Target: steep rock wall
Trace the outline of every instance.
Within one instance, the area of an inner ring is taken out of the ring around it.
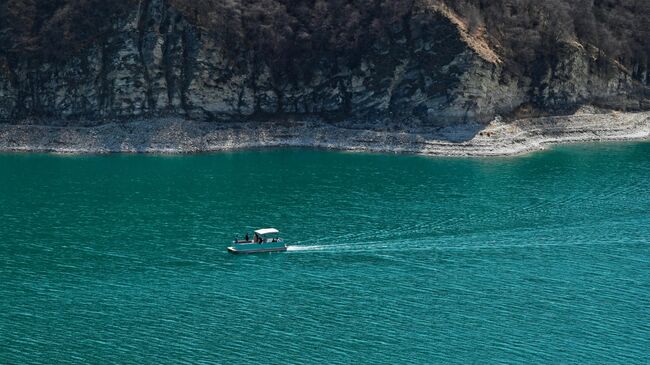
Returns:
[[[589,52],[580,47],[568,47],[558,63],[537,80],[508,77],[502,62],[484,54],[471,44],[471,36],[447,10],[421,3],[401,26],[394,28],[390,42],[374,45],[357,61],[334,55],[320,59],[309,80],[296,80],[287,75],[275,75],[267,63],[244,50],[236,54],[222,48],[214,35],[187,22],[182,15],[163,0],[143,0],[130,14],[115,23],[111,32],[93,47],[63,63],[38,62],[31,60],[0,64],[0,121],[11,123],[37,120],[41,123],[91,124],[109,120],[127,120],[140,117],[177,116],[206,121],[230,121],[301,116],[364,121],[377,124],[406,121],[429,125],[447,125],[468,122],[486,122],[498,114],[506,115],[529,103],[556,108],[601,102],[612,108],[644,109],[649,107],[642,88],[621,68],[603,75],[593,72]]]

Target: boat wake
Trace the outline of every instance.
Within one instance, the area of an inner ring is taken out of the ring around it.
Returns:
[[[315,245],[308,246],[298,245],[291,245],[287,246],[287,251],[313,251],[322,250],[326,248],[325,246]]]
[[[357,252],[366,252],[385,251],[393,249],[397,249],[398,245],[394,244],[386,244],[362,242],[356,243],[340,243],[316,245],[291,245],[287,246],[287,252],[308,252],[331,253],[335,253],[346,252],[350,253]]]
[[[382,253],[403,251],[403,247],[406,242],[410,252],[439,251],[474,251],[497,250],[543,249],[555,247],[583,246],[588,245],[604,245],[611,244],[611,240],[597,241],[583,237],[578,234],[574,235],[574,240],[559,239],[550,233],[539,237],[533,243],[524,237],[514,236],[506,236],[487,240],[472,236],[453,239],[441,237],[437,240],[426,239],[422,240],[417,239],[370,242],[354,242],[313,245],[288,245],[286,250],[290,252],[335,253]]]

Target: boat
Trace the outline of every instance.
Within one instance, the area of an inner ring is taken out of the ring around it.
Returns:
[[[227,247],[228,252],[236,254],[245,254],[269,252],[279,252],[286,251],[287,247],[284,243],[282,238],[279,237],[279,231],[274,228],[265,228],[254,231],[254,235],[252,240],[234,240],[232,246]]]

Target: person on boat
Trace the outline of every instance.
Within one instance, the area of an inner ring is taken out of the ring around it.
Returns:
[[[246,232],[245,237],[245,241],[248,242],[249,240],[249,236],[248,232]]]

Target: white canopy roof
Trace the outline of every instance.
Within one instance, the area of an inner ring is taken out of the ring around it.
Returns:
[[[276,229],[272,228],[265,228],[263,229],[259,229],[255,231],[254,232],[259,235],[274,234],[276,234],[280,232]]]

